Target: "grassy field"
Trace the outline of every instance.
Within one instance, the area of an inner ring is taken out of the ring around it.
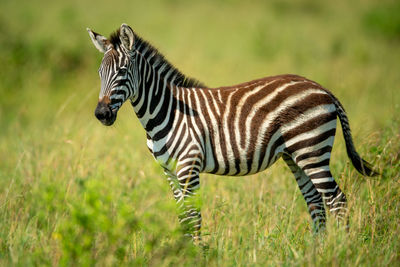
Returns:
[[[400,25],[400,5],[398,1],[324,1],[241,1],[237,0],[173,1],[80,1],[19,1],[3,0],[0,11],[0,197],[0,266],[54,265],[83,266],[135,265],[156,266],[264,266],[268,265],[303,266],[396,266],[400,265]],[[373,163],[382,174],[375,178],[361,177],[351,165],[346,155],[342,134],[338,131],[331,164],[334,175],[348,198],[350,211],[350,227],[348,232],[330,222],[325,234],[313,235],[305,203],[288,168],[281,161],[263,173],[243,178],[221,177],[203,174],[201,191],[204,239],[209,249],[196,247],[182,239],[171,192],[159,166],[154,162],[145,145],[145,134],[129,104],[123,106],[113,127],[104,127],[93,116],[101,84],[96,73],[102,56],[93,46],[85,29],[89,27],[107,36],[124,22],[129,23],[137,33],[160,49],[166,57],[185,73],[213,87],[238,83],[265,76],[286,73],[303,75],[322,84],[338,97],[347,110],[356,146],[362,156]]]

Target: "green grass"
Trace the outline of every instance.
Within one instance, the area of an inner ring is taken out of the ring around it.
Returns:
[[[235,0],[203,1],[120,1],[112,5],[104,0],[87,2],[42,0],[23,3],[3,0],[0,12],[0,153],[0,265],[85,265],[216,266],[258,266],[273,265],[394,266],[400,264],[400,120],[400,74],[400,35],[399,4],[395,1],[346,1],[324,2],[311,0],[297,1],[239,1]],[[336,139],[331,166],[335,177],[348,198],[350,211],[350,228],[348,232],[337,226],[330,220],[326,234],[312,235],[310,220],[304,201],[288,168],[281,161],[263,173],[243,178],[203,175],[201,192],[204,240],[209,249],[197,248],[181,237],[172,194],[159,166],[155,163],[145,145],[145,133],[129,105],[123,106],[114,127],[103,127],[93,115],[100,86],[97,71],[102,56],[92,45],[85,28],[90,27],[106,36],[124,22],[129,23],[137,33],[160,49],[166,57],[184,72],[211,86],[229,85],[265,76],[286,73],[296,73],[317,81],[332,91],[344,105],[348,113],[356,146],[362,156],[373,163],[383,175],[373,178],[361,177],[349,163],[340,130]]]

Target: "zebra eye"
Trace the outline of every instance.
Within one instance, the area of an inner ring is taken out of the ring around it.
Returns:
[[[120,68],[118,71],[119,74],[121,75],[125,75],[127,71],[127,69],[125,68]]]

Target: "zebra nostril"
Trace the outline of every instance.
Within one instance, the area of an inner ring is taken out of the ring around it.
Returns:
[[[97,108],[95,111],[95,117],[99,120],[105,119],[104,118],[103,112],[102,114]]]
[[[102,120],[109,119],[112,117],[112,113],[109,107],[105,106],[99,106],[101,107],[97,107],[95,111],[95,115],[98,120]]]
[[[112,117],[111,114],[111,109],[107,107],[107,108],[104,109],[104,113],[105,119],[110,119]]]

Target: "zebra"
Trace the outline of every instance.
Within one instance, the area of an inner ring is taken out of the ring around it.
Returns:
[[[326,227],[326,207],[339,222],[345,220],[348,214],[345,196],[332,176],[329,165],[336,129],[337,116],[339,117],[346,145],[347,154],[357,171],[366,176],[373,176],[378,174],[369,163],[362,159],[356,151],[352,138],[348,118],[342,105],[332,93],[317,83],[300,76],[289,74],[267,77],[228,87],[209,88],[197,80],[184,75],[175,67],[155,48],[136,34],[128,24],[123,24],[107,38],[87,28],[87,30],[95,47],[104,54],[99,70],[101,88],[95,114],[96,118],[106,126],[112,125],[116,119],[119,108],[128,99],[146,132],[148,149],[163,169],[178,206],[178,218],[184,233],[195,241],[201,240],[201,215],[200,208],[193,200],[197,197],[200,184],[199,173],[207,173],[234,176],[243,176],[258,173],[268,168],[281,157],[290,169],[306,202],[313,224],[314,231],[318,232]]]

